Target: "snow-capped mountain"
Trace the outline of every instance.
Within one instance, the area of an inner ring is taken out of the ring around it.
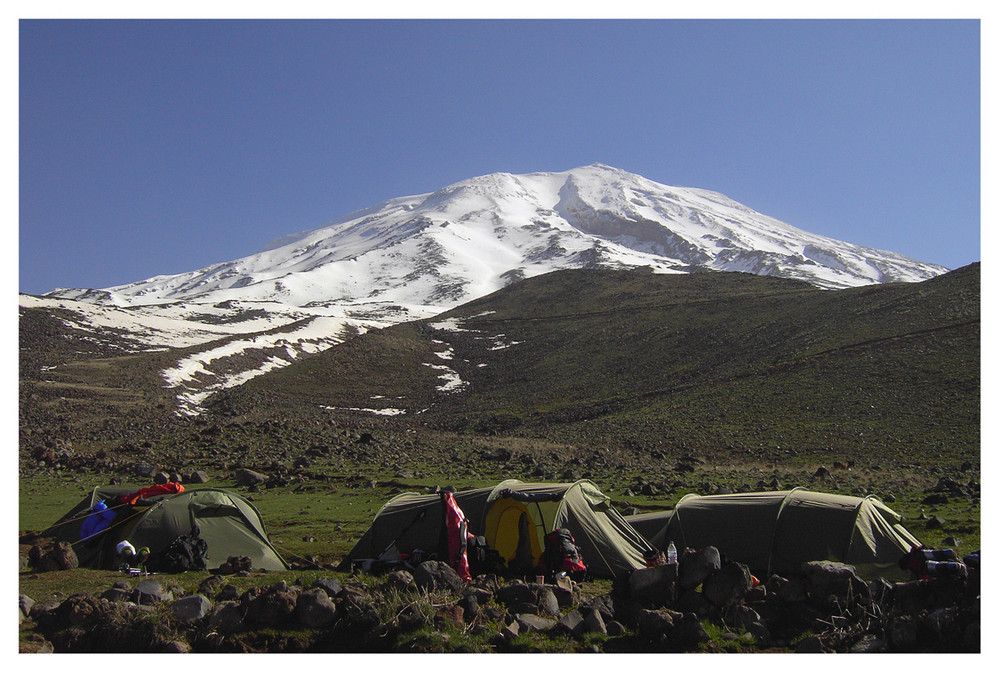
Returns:
[[[811,234],[761,214],[713,191],[663,185],[615,168],[596,164],[563,172],[519,175],[496,173],[462,181],[432,193],[393,199],[311,230],[277,239],[253,255],[186,273],[153,278],[106,289],[60,289],[39,298],[22,297],[22,305],[73,310],[91,325],[126,331],[136,340],[151,347],[213,343],[211,347],[163,373],[170,386],[196,388],[191,404],[204,398],[205,391],[241,382],[246,373],[211,383],[205,362],[256,349],[260,354],[257,373],[285,364],[298,355],[338,344],[345,329],[359,331],[433,315],[492,292],[516,280],[564,268],[597,267],[649,267],[659,273],[682,273],[706,269],[790,277],[831,289],[886,282],[925,280],[948,270],[892,253]],[[232,339],[222,348],[215,343],[221,338]]]
[[[492,292],[517,279],[567,267],[648,266],[659,272],[684,272],[699,268],[799,278],[829,289],[884,282],[924,280],[947,270],[895,254],[811,234],[756,212],[717,193],[698,189],[669,187],[611,167],[597,164],[559,173],[493,174],[462,181],[433,193],[394,199],[312,230],[278,239],[253,255],[187,273],[157,277],[101,291],[59,290],[49,295],[124,306],[146,305],[180,301],[271,301],[299,307],[329,303],[360,307],[374,303],[445,309]]]

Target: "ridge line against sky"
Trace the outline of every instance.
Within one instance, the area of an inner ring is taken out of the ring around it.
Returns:
[[[668,185],[710,189],[804,230],[954,268],[980,259],[979,23],[971,21],[653,21],[425,21],[21,22],[19,290],[38,293],[58,287],[104,287],[187,271],[251,254],[275,238],[312,228],[387,199],[436,190],[460,180],[492,172],[557,172],[598,161]]]

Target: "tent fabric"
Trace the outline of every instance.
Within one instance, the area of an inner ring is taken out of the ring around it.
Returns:
[[[857,497],[795,489],[786,491],[703,496],[689,494],[683,497],[672,511],[627,517],[629,523],[645,531],[653,545],[664,549],[672,540],[676,545],[697,548],[715,545],[726,557],[746,564],[755,576],[797,573],[805,561],[830,560],[853,565],[862,577],[904,577],[897,564],[899,558],[921,543],[901,525],[901,517],[873,496]]]
[[[90,539],[80,540],[80,520],[95,502],[130,494],[134,489],[126,487],[98,487],[50,528],[48,533],[58,540],[72,543],[81,566],[93,568],[111,568],[116,562],[115,545],[126,538],[134,547],[149,547],[153,559],[178,536],[190,534],[195,525],[200,529],[200,537],[208,543],[207,568],[216,568],[232,556],[248,556],[255,569],[288,570],[287,565],[269,541],[264,523],[258,510],[247,500],[238,494],[221,489],[209,488],[191,490],[149,498],[153,504],[146,506],[121,505],[115,508],[116,516],[105,532]]]
[[[524,483],[511,478],[492,488],[478,489],[455,493],[455,499],[470,521],[470,533],[484,536],[489,546],[500,553],[512,570],[530,573],[540,562],[544,547],[544,536],[556,528],[567,528],[573,533],[590,573],[596,576],[613,577],[645,566],[644,553],[652,549],[647,540],[630,526],[593,482],[586,480],[569,483]],[[410,553],[415,549],[434,551],[443,518],[439,495],[400,494],[385,504],[376,515],[372,525],[341,564],[341,569],[349,568],[352,560],[378,558],[394,544],[399,553]]]
[[[372,524],[338,568],[344,571],[350,570],[351,561],[357,559],[379,559],[393,544],[401,552],[410,553],[418,549],[429,553],[437,551],[444,513],[441,494],[421,494],[409,492],[397,495],[384,504],[377,513]],[[453,494],[456,502],[470,522],[470,530],[475,534],[480,528],[478,523],[484,514],[486,501],[493,487],[458,492]]]

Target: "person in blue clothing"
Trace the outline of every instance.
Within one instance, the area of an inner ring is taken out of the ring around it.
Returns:
[[[108,508],[103,500],[94,504],[91,509],[92,513],[85,519],[81,527],[81,540],[87,540],[108,527],[116,515],[115,511]]]

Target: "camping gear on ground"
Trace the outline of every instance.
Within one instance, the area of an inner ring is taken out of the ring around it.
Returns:
[[[156,572],[166,572],[170,573],[185,572],[189,570],[203,570],[206,566],[206,558],[208,551],[208,543],[200,537],[200,529],[195,525],[189,534],[180,535],[173,539],[167,547],[149,562],[150,569]]]
[[[689,494],[679,500],[674,510],[626,517],[629,523],[648,537],[653,546],[661,548],[670,540],[676,540],[678,548],[714,546],[729,559],[746,564],[754,576],[766,578],[775,573],[787,575],[797,573],[805,561],[831,560],[853,565],[862,578],[906,579],[906,574],[898,565],[897,560],[920,542],[900,524],[901,517],[874,496],[854,497],[797,489],[784,491],[703,496]]]
[[[582,582],[586,574],[586,567],[579,549],[571,532],[563,528],[557,528],[545,535],[544,540],[543,566],[550,575],[554,576],[561,572],[565,572],[570,578]]]
[[[501,572],[505,565],[504,561],[497,551],[489,547],[485,536],[470,536],[467,547],[467,554],[469,562],[469,570],[472,577],[491,573],[496,574]]]
[[[664,552],[655,549],[649,551],[644,554],[644,560],[647,568],[662,566],[667,564],[667,558]]]
[[[964,577],[968,575],[967,566],[959,560],[956,552],[951,548],[935,549],[922,544],[911,548],[907,554],[900,559],[898,564],[900,568],[908,571],[913,579],[930,579],[936,577],[960,576]]]
[[[134,492],[132,487],[103,486],[97,488],[45,532],[59,541],[71,542],[81,567],[114,569],[117,560],[116,543],[127,538],[135,547],[148,547],[149,559],[156,558],[179,536],[190,535],[195,528],[199,528],[199,536],[207,545],[206,568],[213,569],[226,562],[229,556],[245,556],[251,558],[253,569],[288,570],[287,565],[269,541],[264,523],[258,510],[241,495],[218,488],[205,488],[153,496],[148,506],[137,506],[120,505],[113,521],[102,533],[89,539],[81,539],[79,521],[98,500],[108,501]]]
[[[593,482],[586,480],[563,484],[523,483],[518,480],[507,480],[494,487],[457,492],[452,495],[466,516],[472,533],[484,537],[493,557],[499,556],[509,572],[524,570],[521,574],[532,575],[541,562],[545,535],[557,527],[571,530],[586,561],[590,575],[605,577],[627,574],[637,568],[645,567],[644,554],[652,549],[649,543],[627,523]],[[407,553],[416,548],[433,548],[438,538],[443,509],[439,495],[407,493],[392,498],[377,513],[372,524],[341,564],[339,570],[349,570],[356,560],[376,558],[394,538],[400,552]],[[427,509],[426,519],[406,528],[416,514]]]

